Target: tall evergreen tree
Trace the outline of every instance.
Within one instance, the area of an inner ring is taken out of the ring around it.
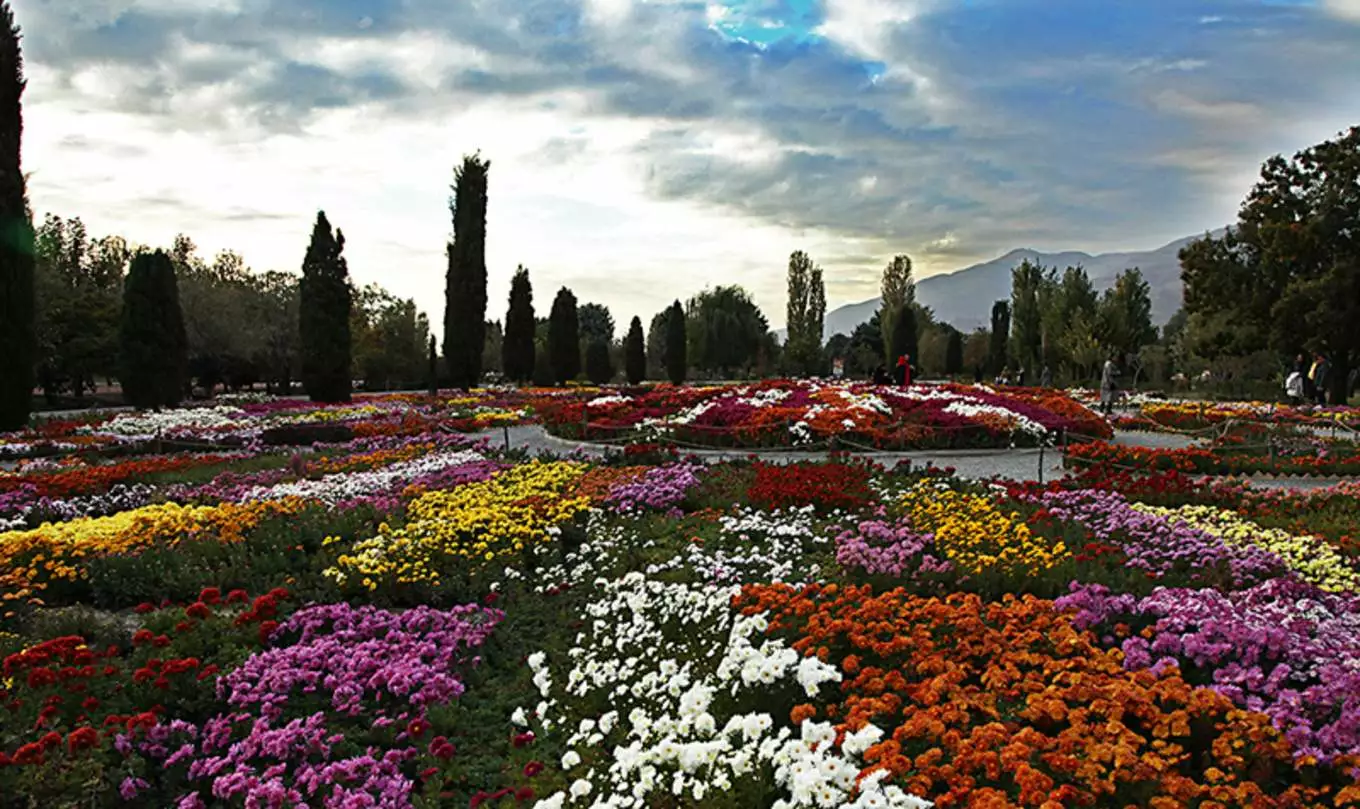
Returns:
[[[624,341],[625,367],[626,377],[629,383],[635,385],[639,384],[646,376],[645,340],[639,316],[634,316]]]
[[[814,373],[820,365],[825,309],[825,294],[821,268],[815,265],[804,251],[796,251],[790,255],[787,280],[788,298],[786,308],[787,333],[785,355],[793,372],[805,374]]]
[[[994,303],[991,313],[991,326],[988,359],[991,372],[996,373],[1006,367],[1008,352],[1008,338],[1010,330],[1010,307],[1008,302],[1004,300],[999,300]]]
[[[952,376],[961,372],[963,368],[963,336],[958,330],[951,328],[948,335],[945,356],[945,374]]]
[[[350,322],[352,295],[346,261],[343,256],[344,238],[341,230],[333,230],[323,211],[319,211],[304,261],[299,290],[299,336],[301,347],[303,385],[309,399],[320,402],[349,402],[351,391],[351,337]]]
[[[535,337],[536,323],[532,299],[532,289],[527,268],[520,264],[512,278],[505,324],[502,351],[503,372],[507,378],[520,383],[528,382],[533,376],[535,360]]]
[[[428,339],[427,380],[429,394],[432,398],[438,395],[438,360],[435,337],[431,334]]]
[[[610,344],[598,338],[592,338],[587,345],[585,355],[585,366],[587,377],[594,385],[605,385],[613,378],[613,369],[610,354]]]
[[[454,234],[447,248],[446,301],[443,348],[451,384],[454,388],[467,389],[475,386],[481,378],[487,302],[487,275],[485,252],[489,161],[476,154],[463,157],[463,163],[455,170],[454,197],[450,201]]]
[[[886,349],[891,346],[893,330],[893,317],[901,308],[915,303],[915,283],[913,277],[913,266],[910,257],[904,254],[898,254],[884,268],[881,279],[881,295],[878,315],[883,345]],[[897,356],[885,358],[890,364],[896,362]]]
[[[178,403],[182,399],[187,362],[187,340],[179,299],[177,279],[172,261],[165,252],[158,250],[153,253],[141,252],[134,258],[125,281],[119,340],[120,380],[125,400],[139,409],[164,407]]]
[[[554,382],[559,385],[575,379],[580,372],[581,356],[579,346],[579,326],[577,312],[577,302],[573,293],[565,286],[560,289],[555,298],[550,313],[548,327],[548,354]]]
[[[673,384],[679,385],[685,381],[688,364],[687,349],[686,314],[680,302],[677,299],[667,311],[665,349],[665,363],[668,377]]]
[[[15,430],[26,426],[30,414],[36,355],[34,262],[34,234],[21,164],[22,116],[22,94],[25,88],[19,30],[7,0],[0,3],[0,113],[0,347],[0,430]]]
[[[921,358],[919,354],[916,314],[914,305],[906,304],[892,316],[893,328],[891,335],[890,350],[893,364],[902,356],[909,357],[913,366],[921,366]]]

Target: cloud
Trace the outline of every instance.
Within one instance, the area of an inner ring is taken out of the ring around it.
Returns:
[[[1360,116],[1360,30],[1347,22],[1356,0],[1331,0],[1318,7],[1223,0],[1098,5],[1081,0],[945,3],[928,0],[484,0],[451,4],[443,0],[15,0],[30,69],[25,156],[38,209],[85,217],[91,228],[161,242],[183,229],[206,247],[233,247],[260,268],[291,268],[299,262],[311,219],[321,206],[345,229],[357,279],[382,281],[439,316],[451,166],[477,147],[492,159],[490,252],[494,310],[517,263],[530,265],[543,307],[558,284],[614,307],[619,322],[715,283],[743,282],[777,323],[783,307],[783,269],[789,250],[804,247],[826,267],[836,295],[855,301],[874,295],[877,273],[892,253],[909,252],[922,275],[992,258],[1017,246],[1094,251],[1150,247],[1228,221],[1265,156],[1306,146]]]

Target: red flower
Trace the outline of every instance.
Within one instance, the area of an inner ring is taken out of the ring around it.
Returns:
[[[199,595],[198,600],[206,604],[213,605],[217,604],[221,599],[221,592],[219,588],[213,587],[208,587],[203,589]]]
[[[175,624],[174,628],[177,633],[185,633],[194,629],[195,624],[189,621],[180,621]]]
[[[156,606],[149,602],[143,602],[134,607],[134,612],[138,614],[146,614],[156,610]]]
[[[132,636],[132,641],[134,645],[139,645],[153,641],[153,635],[148,629],[140,629]]]
[[[493,591],[488,593],[484,598],[484,604],[489,605],[495,604],[499,597],[498,593]]]
[[[54,731],[50,731],[41,738],[38,743],[45,749],[60,747],[62,743],[62,735],[58,732]]]
[[[438,772],[438,767],[429,767],[419,773],[419,777],[422,781],[426,780]]]
[[[279,623],[273,620],[266,620],[261,623],[258,631],[260,644],[267,644],[270,636],[278,627]]]
[[[411,721],[407,727],[407,732],[412,738],[420,738],[430,726],[428,722],[422,718],[418,718]]]
[[[6,753],[0,750],[0,767],[9,766],[14,763],[12,758]]]
[[[442,760],[450,760],[454,755],[457,749],[443,736],[437,736],[431,742],[429,748],[430,754]]]
[[[536,761],[531,761],[524,766],[523,771],[524,777],[531,778],[537,775],[543,770],[544,766],[540,761],[534,760]]]
[[[526,786],[515,792],[515,797],[518,802],[527,802],[534,799],[535,793],[532,787]]]
[[[37,743],[29,743],[18,748],[13,757],[13,763],[17,765],[38,764],[42,764],[44,759],[44,749],[42,745]]]
[[[199,673],[196,678],[199,682],[205,680],[215,675],[219,671],[219,667],[215,664],[210,664],[202,669]]]
[[[162,648],[169,645],[171,641],[166,635],[156,635],[152,640],[152,644],[158,648]]]
[[[227,603],[245,603],[249,598],[248,593],[243,589],[234,589],[229,592],[227,596]]]
[[[531,732],[524,732],[514,736],[512,740],[513,746],[517,748],[521,748],[533,742],[535,738],[534,734]]]
[[[267,595],[273,599],[280,600],[287,600],[291,596],[287,589],[280,587],[276,587],[269,591]]]
[[[207,604],[202,601],[198,601],[185,608],[185,615],[189,618],[198,619],[202,620],[207,618],[212,614]]]
[[[37,688],[52,684],[57,681],[57,675],[49,669],[43,668],[39,668],[29,672],[27,679],[27,683],[30,688]]]
[[[91,711],[95,709],[99,706],[100,702],[95,696],[89,696],[82,703],[82,708],[87,711]]]
[[[92,727],[82,727],[70,733],[67,738],[68,750],[72,753],[97,746],[99,741],[97,732]]]

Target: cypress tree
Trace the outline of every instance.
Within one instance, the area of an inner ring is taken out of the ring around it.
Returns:
[[[920,359],[918,352],[916,319],[914,308],[910,303],[899,308],[892,318],[893,324],[890,350],[893,364],[904,355],[909,357],[913,365],[920,365]]]
[[[625,369],[628,382],[633,385],[639,384],[646,377],[645,341],[641,322],[639,317],[635,316],[632,320],[624,342],[625,358]]]
[[[550,313],[548,328],[548,348],[549,362],[555,383],[559,385],[576,378],[580,371],[579,326],[577,312],[577,303],[574,294],[565,286],[560,289],[555,298]]]
[[[486,335],[487,273],[485,257],[488,170],[491,163],[476,154],[463,157],[462,165],[455,169],[454,197],[450,201],[454,235],[447,248],[446,303],[444,322],[444,352],[451,385],[465,390],[475,386],[482,375],[482,358]]]
[[[351,394],[351,340],[350,321],[352,297],[346,262],[343,256],[344,238],[340,230],[333,231],[324,213],[319,211],[304,262],[299,291],[299,332],[304,390],[313,402],[348,402]]]
[[[0,23],[4,29],[0,34],[0,347],[0,430],[15,430],[26,426],[29,417],[35,360],[34,236],[21,166],[22,96],[25,86],[19,31],[9,2],[0,2]]]
[[[687,352],[686,315],[680,302],[676,300],[668,310],[666,326],[665,361],[668,377],[673,384],[679,385],[685,381],[688,363]]]
[[[989,344],[989,358],[990,369],[992,373],[1000,372],[1008,364],[1008,342],[1011,318],[1009,301],[999,300],[994,303],[991,313],[991,330]]]
[[[173,262],[165,252],[158,250],[153,253],[141,252],[132,261],[125,281],[119,340],[120,380],[125,400],[138,409],[157,408],[177,404],[182,398],[187,362],[187,341]]]
[[[532,379],[535,363],[535,339],[536,323],[532,300],[532,289],[527,269],[520,264],[512,279],[502,347],[502,358],[503,372],[508,379],[522,383]]]
[[[428,382],[429,394],[432,398],[437,396],[438,392],[438,360],[436,346],[436,341],[433,335],[430,335],[428,341],[427,380]]]
[[[613,370],[611,360],[609,343],[599,338],[589,340],[586,350],[585,362],[587,378],[595,385],[605,385],[613,378]]]
[[[945,370],[948,375],[955,375],[961,372],[963,367],[963,335],[955,329],[950,329],[947,340],[945,356]]]

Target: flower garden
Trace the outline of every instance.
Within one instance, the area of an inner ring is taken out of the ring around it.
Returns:
[[[886,387],[864,383],[770,380],[741,386],[662,386],[633,393],[625,392],[582,400],[560,399],[539,408],[544,425],[556,435],[586,441],[625,442],[653,438],[695,447],[826,447],[863,450],[1034,446],[1067,433],[1074,438],[1110,438],[1110,425],[1065,393],[1039,388],[944,384]]]
[[[53,423],[0,441],[10,457],[0,488],[0,805],[224,807],[1079,807],[1319,807],[1360,806],[1360,486],[1350,483],[1301,494],[1198,481],[1178,469],[1130,471],[1094,458],[1061,482],[965,481],[937,468],[884,467],[843,455],[782,465],[753,459],[707,463],[654,443],[631,443],[602,459],[526,456],[476,434],[488,427],[533,420],[654,426],[739,409],[740,400],[777,396],[755,385],[723,397],[705,389],[384,397],[329,408],[279,401]],[[901,440],[899,400],[858,388],[786,384],[781,402],[832,395],[847,403],[798,404],[811,437],[837,434],[820,415],[850,408],[859,439]],[[1100,420],[1069,400],[1009,390],[1009,422],[984,409],[945,446],[1023,434],[1026,421],[1073,431],[1100,429]]]

